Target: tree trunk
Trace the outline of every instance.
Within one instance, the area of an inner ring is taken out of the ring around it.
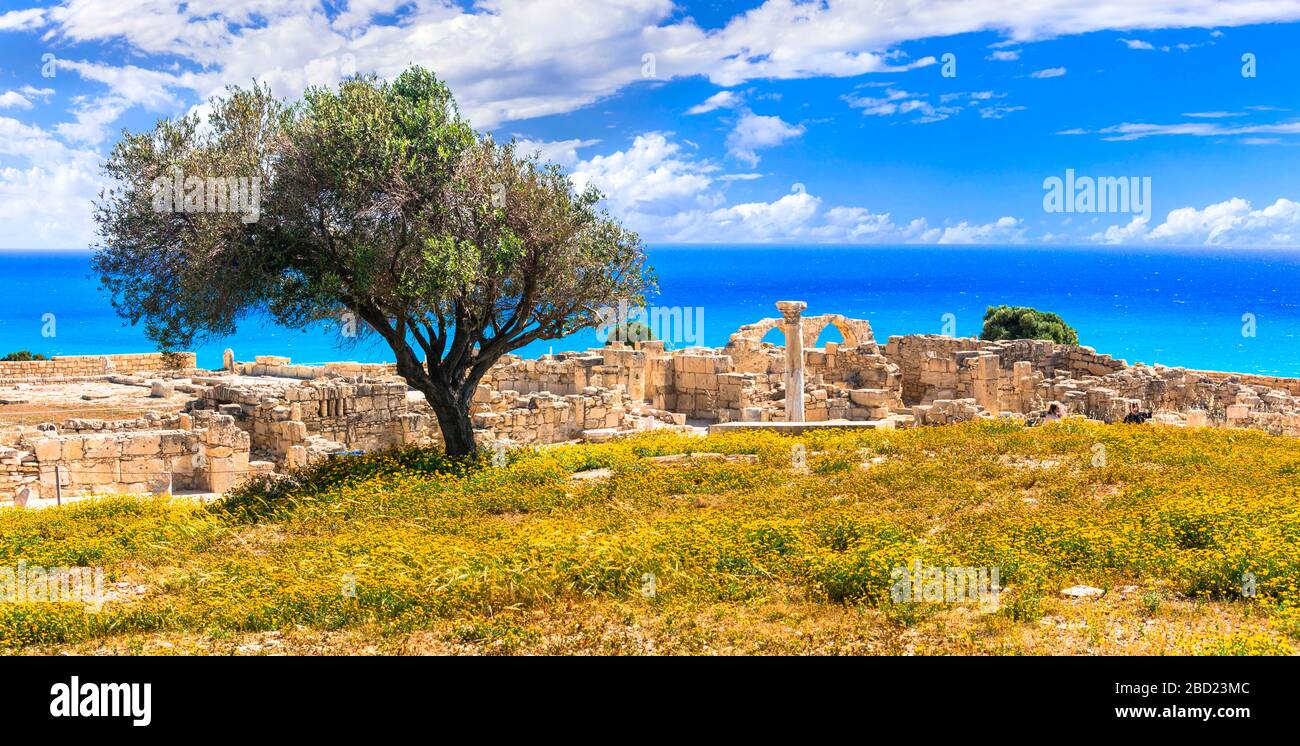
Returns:
[[[473,455],[477,450],[470,414],[473,397],[479,382],[488,369],[502,354],[497,352],[490,360],[477,360],[471,368],[450,371],[440,370],[435,372],[417,360],[413,351],[403,343],[399,345],[390,341],[390,345],[397,354],[397,372],[409,385],[422,393],[437,417],[446,454],[456,457]]]
[[[464,456],[474,454],[476,447],[468,406],[461,406],[458,397],[450,392],[435,391],[425,391],[425,397],[437,416],[446,452],[449,456]]]

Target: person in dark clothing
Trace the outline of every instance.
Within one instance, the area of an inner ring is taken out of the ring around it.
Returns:
[[[1146,412],[1140,411],[1139,403],[1133,401],[1130,405],[1129,413],[1124,417],[1123,422],[1126,424],[1144,424],[1151,416],[1151,412]]]

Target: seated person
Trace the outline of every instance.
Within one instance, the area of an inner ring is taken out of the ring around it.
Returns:
[[[1061,407],[1058,403],[1053,402],[1049,406],[1041,421],[1046,422],[1061,420],[1063,417],[1063,413]]]
[[[1152,416],[1150,411],[1145,412],[1141,411],[1138,402],[1131,402],[1129,412],[1122,421],[1126,424],[1143,424]]]

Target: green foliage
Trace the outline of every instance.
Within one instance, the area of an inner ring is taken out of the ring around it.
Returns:
[[[337,488],[374,478],[398,474],[413,476],[428,475],[463,476],[483,467],[487,462],[487,456],[481,453],[466,457],[449,456],[440,449],[415,446],[331,457],[287,473],[257,476],[229,491],[218,501],[207,506],[210,512],[234,523],[254,523],[290,513],[302,500],[312,500],[330,488]]]
[[[108,584],[125,583],[96,614],[70,603],[0,603],[0,649],[38,646],[28,652],[122,652],[137,644],[173,652],[228,652],[270,630],[292,630],[285,643],[331,640],[352,650],[412,652],[429,640],[443,652],[1054,653],[1289,653],[1300,633],[1300,511],[1295,490],[1278,489],[1278,470],[1300,461],[1298,439],[1216,429],[1138,428],[1082,422],[1074,428],[993,427],[986,423],[899,430],[821,430],[793,436],[744,430],[701,437],[657,431],[608,442],[514,450],[504,465],[453,461],[437,449],[409,449],[326,460],[294,474],[295,485],[276,491],[243,487],[212,508],[186,498],[99,498],[34,511],[0,510],[0,564],[103,566]],[[996,615],[975,606],[893,598],[897,568],[998,568],[1002,593]],[[1145,596],[1111,593],[1085,604],[1058,599],[1060,589],[1077,584],[1147,588]],[[1119,636],[1078,632],[1100,617],[1148,633]],[[1110,463],[1103,472],[1081,467],[1095,442],[1107,442]],[[795,444],[805,447],[812,470],[791,463]],[[1243,598],[1242,576],[1254,574],[1256,595]],[[915,626],[917,633],[901,637],[892,625]],[[1205,463],[1169,455],[1208,453]],[[607,469],[575,479],[575,470]]]
[[[5,355],[0,361],[9,362],[21,362],[47,360],[48,358],[41,354],[32,352],[25,350],[12,352]]]
[[[1079,345],[1078,333],[1066,324],[1060,316],[1054,313],[1039,311],[1029,307],[1002,306],[988,306],[984,319],[984,325],[980,338],[988,341],[1014,339],[1046,339],[1060,344]]]
[[[607,345],[618,343],[630,344],[636,342],[649,341],[655,339],[649,327],[642,322],[633,320],[624,322],[610,328],[608,337],[605,343]]]
[[[207,128],[194,116],[158,122],[152,131],[124,135],[109,155],[104,170],[116,184],[95,207],[101,242],[92,261],[118,312],[166,351],[234,333],[240,320],[262,310],[288,327],[337,322],[342,313],[351,313],[359,336],[379,335],[394,352],[398,373],[424,394],[438,417],[449,452],[465,455],[475,450],[467,406],[480,379],[501,356],[539,339],[556,339],[599,323],[591,308],[641,302],[655,288],[640,238],[601,209],[602,195],[592,187],[579,192],[559,168],[475,132],[461,116],[450,90],[430,72],[417,65],[391,81],[356,76],[335,88],[309,87],[298,102],[279,101],[265,87],[233,88],[212,103]],[[190,181],[207,182],[238,177],[258,186],[256,211],[216,210],[214,202],[191,201]],[[158,196],[177,183],[184,184],[183,209]]]

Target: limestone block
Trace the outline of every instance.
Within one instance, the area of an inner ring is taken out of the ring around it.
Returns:
[[[137,435],[124,439],[122,450],[123,456],[134,456],[159,454],[162,450],[160,434],[145,434]]]
[[[51,438],[36,441],[34,445],[35,453],[39,461],[51,463],[62,459],[62,440]]]

